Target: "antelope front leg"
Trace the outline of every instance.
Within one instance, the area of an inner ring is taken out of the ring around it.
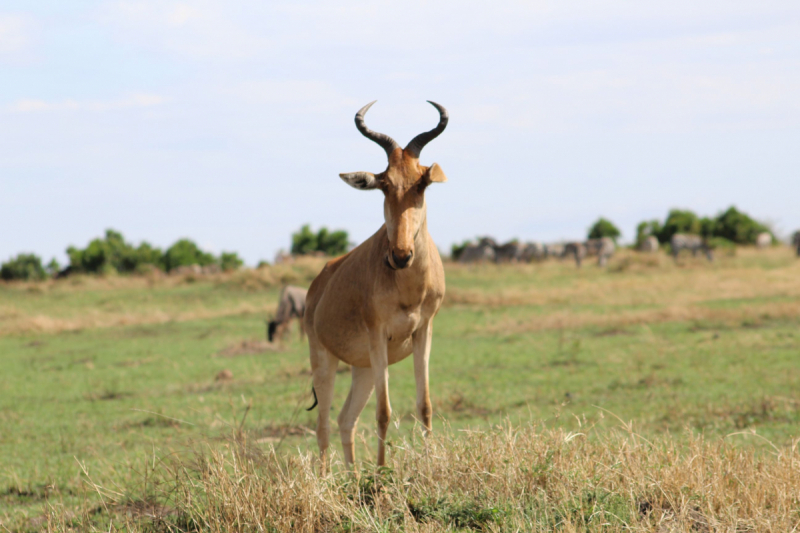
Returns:
[[[426,436],[432,429],[432,408],[429,393],[429,360],[431,347],[432,331],[432,320],[430,320],[413,334],[414,369],[416,385],[417,399],[417,411],[420,422],[424,425]]]
[[[352,381],[350,391],[338,419],[341,438],[346,464],[351,467],[354,463],[355,451],[354,442],[356,425],[359,417],[372,393],[374,383],[371,368],[363,368],[351,367]]]
[[[376,394],[377,404],[376,417],[378,428],[378,435],[379,439],[378,448],[377,465],[382,467],[385,463],[385,440],[391,415],[391,409],[389,397],[388,378],[388,344],[385,335],[381,333],[380,335],[376,335],[372,342],[370,358]]]
[[[318,402],[318,417],[316,433],[320,454],[321,463],[320,468],[322,474],[326,473],[327,467],[330,427],[330,411],[334,395],[334,385],[338,360],[321,347],[315,343],[310,344],[313,388]]]

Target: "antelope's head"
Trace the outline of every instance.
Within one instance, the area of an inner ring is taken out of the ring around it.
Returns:
[[[433,102],[428,102],[439,111],[440,121],[434,129],[416,136],[405,148],[401,148],[391,137],[368,129],[364,121],[364,116],[375,101],[359,110],[355,117],[356,127],[364,136],[380,145],[386,152],[388,159],[388,168],[379,174],[360,172],[340,174],[341,178],[352,187],[363,190],[380,189],[384,195],[384,216],[390,247],[386,259],[390,267],[396,270],[406,268],[412,264],[414,257],[415,238],[420,230],[425,219],[425,201],[424,194],[427,186],[434,182],[444,182],[447,178],[437,163],[433,163],[430,167],[420,165],[419,158],[422,148],[444,131],[448,121],[448,115],[445,108]]]

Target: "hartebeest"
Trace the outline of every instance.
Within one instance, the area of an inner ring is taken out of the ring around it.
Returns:
[[[429,395],[428,368],[432,334],[432,321],[439,308],[445,293],[444,271],[438,251],[428,231],[426,213],[425,190],[431,183],[447,181],[445,175],[436,162],[428,168],[419,164],[419,155],[424,146],[444,131],[448,121],[447,111],[440,105],[430,102],[439,112],[440,120],[435,128],[417,136],[403,149],[391,137],[367,129],[363,118],[374,102],[360,109],[355,117],[356,127],[364,136],[380,145],[388,156],[388,168],[380,174],[361,172],[340,174],[341,179],[354,188],[363,190],[378,189],[384,194],[384,224],[367,240],[347,254],[328,262],[308,290],[305,322],[309,343],[315,404],[319,405],[317,439],[324,470],[326,462],[330,430],[329,413],[333,400],[336,371],[339,360],[351,365],[352,382],[348,396],[338,417],[338,422],[346,463],[353,464],[355,425],[374,388],[377,392],[378,465],[385,465],[385,439],[391,415],[388,384],[388,366],[404,359],[413,352],[417,394],[416,401],[418,417],[427,432],[431,430],[432,407]]]

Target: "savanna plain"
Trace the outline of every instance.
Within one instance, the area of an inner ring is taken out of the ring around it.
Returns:
[[[315,422],[307,348],[294,325],[282,343],[266,343],[264,330],[283,283],[307,286],[324,263],[318,259],[212,276],[70,277],[59,281],[0,284],[0,529],[14,531],[770,531],[793,531],[800,523],[800,262],[786,246],[762,251],[744,248],[714,260],[619,251],[607,268],[553,261],[536,264],[446,265],[447,297],[435,322],[430,371],[435,431],[424,438],[416,421],[412,358],[389,368],[394,423],[390,426],[388,467],[375,468],[374,399],[361,416],[355,471],[344,468],[337,437],[330,471],[321,475],[316,457]],[[345,399],[350,378],[344,367],[337,379],[333,418]]]

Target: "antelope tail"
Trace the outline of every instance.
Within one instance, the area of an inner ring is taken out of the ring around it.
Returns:
[[[314,397],[314,402],[312,406],[306,409],[306,411],[312,411],[318,404],[317,396],[315,390],[313,386],[312,387],[312,393]]]

